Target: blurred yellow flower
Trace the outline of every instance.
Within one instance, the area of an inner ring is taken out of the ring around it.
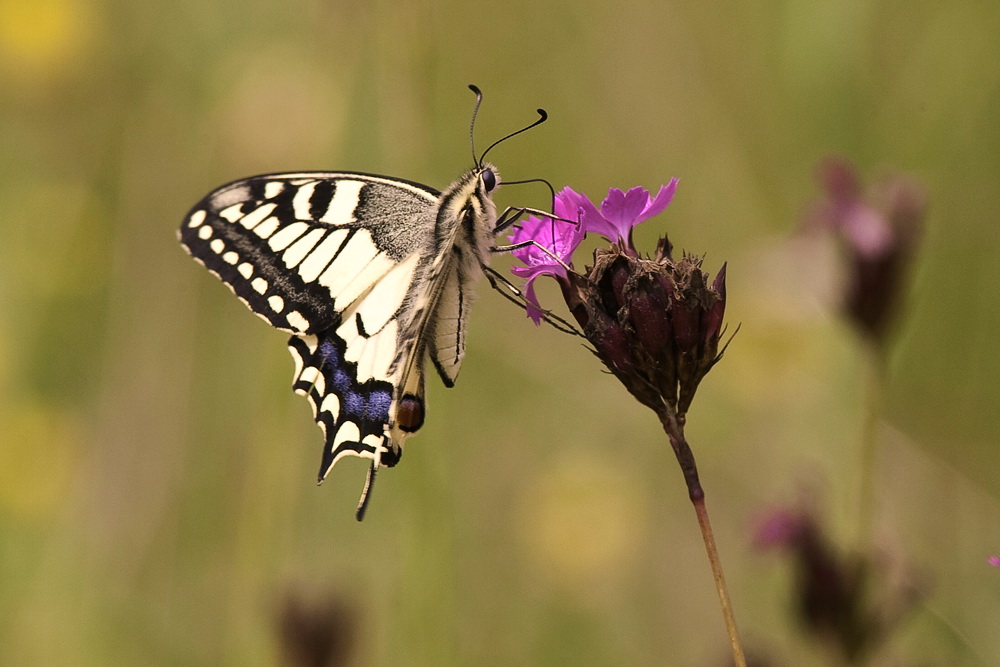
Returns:
[[[4,462],[0,469],[0,511],[15,518],[27,520],[44,517],[60,507],[68,490],[69,475],[77,463],[79,433],[75,422],[70,416],[39,404],[16,403],[6,406],[6,412],[0,421],[3,436],[0,440],[0,458]]]
[[[624,473],[616,470],[612,460],[599,460],[591,455],[579,454],[549,468],[528,487],[522,506],[521,526],[529,557],[537,561],[537,571],[546,573],[564,585],[587,588],[596,580],[613,578],[623,570],[623,565],[632,561],[639,547],[646,521],[644,499]]]
[[[29,79],[46,75],[69,66],[87,45],[94,31],[93,8],[86,0],[0,0],[0,63],[4,68]]]

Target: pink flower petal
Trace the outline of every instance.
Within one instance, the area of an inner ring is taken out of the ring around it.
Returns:
[[[626,193],[614,188],[610,190],[608,195],[601,205],[601,212],[604,218],[610,222],[619,232],[621,237],[626,238],[628,232],[647,206],[649,202],[649,194],[647,190],[638,186],[632,188]]]
[[[599,210],[586,196],[579,195],[583,227],[586,232],[600,234],[612,242],[623,241],[630,246],[631,231],[638,224],[662,212],[672,199],[676,190],[678,180],[674,177],[668,184],[661,187],[655,198],[651,198],[649,192],[641,187],[635,187],[626,192],[611,187]]]
[[[655,198],[651,200],[642,213],[641,218],[636,224],[657,215],[662,212],[671,201],[675,194],[679,180],[675,177],[666,185],[661,186]]]

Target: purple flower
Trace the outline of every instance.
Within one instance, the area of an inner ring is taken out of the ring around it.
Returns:
[[[508,237],[514,245],[531,241],[535,243],[515,250],[511,253],[527,266],[511,268],[513,275],[526,279],[525,288],[528,316],[537,324],[541,322],[542,314],[534,290],[534,280],[538,277],[547,274],[559,279],[565,280],[571,256],[584,237],[585,233],[582,225],[564,221],[580,219],[580,202],[587,199],[570,188],[566,187],[556,195],[553,213],[559,219],[543,218],[531,216],[518,225]]]
[[[714,280],[702,268],[702,258],[685,253],[677,260],[672,255],[672,243],[663,235],[651,256],[641,256],[632,243],[632,228],[664,210],[673,198],[678,181],[675,177],[654,196],[639,186],[626,192],[612,187],[599,208],[586,197],[565,187],[554,201],[554,219],[528,218],[509,238],[515,245],[533,242],[512,252],[525,266],[512,269],[514,274],[527,280],[524,299],[528,315],[538,324],[543,317],[532,286],[535,278],[546,273],[557,280],[568,308],[580,330],[551,314],[545,317],[550,324],[586,338],[598,358],[637,400],[658,414],[683,471],[691,501],[697,504],[704,498],[693,455],[683,435],[683,426],[696,389],[709,370],[720,360],[726,346],[720,346],[726,302],[725,265]],[[589,231],[605,236],[612,243],[593,252],[593,264],[579,272],[570,265],[571,254]]]
[[[758,549],[765,549],[773,547],[790,547],[795,545],[807,531],[812,530],[812,519],[800,511],[777,509],[766,514],[761,518],[754,530],[753,543]]]
[[[631,238],[633,228],[642,222],[662,212],[674,196],[678,182],[678,178],[673,178],[668,184],[661,187],[655,198],[651,198],[650,193],[643,187],[633,187],[627,193],[612,187],[599,209],[586,197],[580,197],[583,230],[588,233],[592,232],[602,235],[613,243],[622,241],[625,247],[634,251]]]
[[[860,257],[876,259],[890,251],[894,243],[894,234],[887,219],[865,200],[864,188],[852,164],[841,158],[831,157],[823,161],[817,169],[817,177],[826,192],[826,200],[818,205],[814,214],[819,224],[837,232],[849,248]]]
[[[923,186],[911,179],[900,176],[887,177],[866,189],[853,164],[842,158],[833,157],[823,161],[816,172],[825,194],[813,206],[806,219],[806,225],[829,229],[841,241],[848,265],[848,283],[844,296],[844,312],[865,336],[877,343],[884,342],[904,297],[908,270],[920,240],[927,203]]]
[[[994,567],[1000,567],[1000,555],[993,555],[988,558],[987,561],[988,564]]]
[[[535,242],[511,253],[527,266],[511,268],[513,274],[526,280],[524,289],[528,316],[537,324],[542,320],[542,311],[537,301],[533,283],[537,277],[547,274],[556,278],[564,289],[568,286],[566,266],[571,265],[571,256],[587,233],[593,232],[604,236],[613,243],[620,242],[630,255],[637,255],[631,240],[632,228],[663,211],[675,195],[678,179],[673,177],[667,185],[661,186],[656,196],[652,198],[646,188],[634,187],[626,192],[612,187],[599,208],[584,195],[566,187],[556,195],[553,212],[557,219],[530,216],[517,226],[508,238],[515,245],[531,241]],[[565,220],[578,221],[575,225]]]
[[[534,291],[534,279],[547,273],[557,280],[569,310],[603,362],[639,401],[658,412],[665,406],[680,415],[685,415],[701,380],[721,357],[720,344],[726,300],[725,265],[714,280],[701,269],[702,259],[689,254],[675,260],[668,238],[661,238],[652,257],[641,257],[631,242],[631,228],[662,211],[672,200],[679,179],[674,178],[653,197],[645,188],[610,189],[600,208],[568,187],[555,196],[553,219],[529,217],[508,237],[513,244],[532,243],[512,252],[526,266],[513,268],[511,272],[527,281],[524,290],[527,314],[538,324],[543,316]],[[594,251],[594,263],[581,274],[570,268],[571,255],[588,231],[609,238],[611,247]]]
[[[887,642],[893,630],[924,594],[924,590],[913,581],[897,581],[888,577],[888,572],[875,556],[846,554],[829,540],[818,516],[808,508],[772,509],[760,519],[754,532],[754,543],[757,548],[778,551],[789,558],[794,569],[793,591],[796,605],[796,615],[810,633],[839,652],[842,664],[866,664],[866,658]]]
[[[306,597],[297,591],[290,591],[276,619],[277,632],[284,664],[293,665],[339,665],[350,664],[356,647],[360,642],[360,625],[357,621],[359,610],[345,603],[339,596],[328,595]]]

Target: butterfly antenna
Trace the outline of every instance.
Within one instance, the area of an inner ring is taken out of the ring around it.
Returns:
[[[499,144],[517,135],[527,131],[546,121],[548,116],[544,109],[540,108],[536,110],[539,115],[539,118],[529,125],[507,135],[496,141],[487,148],[479,159],[479,165],[481,165],[485,159],[486,155],[495,147]]]
[[[369,468],[366,480],[356,512],[356,518],[358,522],[363,521],[369,502],[373,485],[374,485],[377,469],[374,460]]]
[[[477,160],[474,142],[474,130],[477,114],[483,98],[481,90],[476,86],[470,83],[469,88],[473,91],[476,96],[476,101],[472,115],[470,126],[470,142],[474,163],[477,168],[481,166],[481,161]]]
[[[554,214],[555,192],[554,188],[550,182],[543,178],[533,178],[514,181],[505,181],[504,185],[508,186],[512,185],[539,182],[544,184],[548,189],[550,193],[550,209]],[[553,245],[555,242],[555,226],[556,216],[550,214],[549,219],[550,224],[549,229]]]
[[[542,183],[546,186],[550,193],[550,201],[551,207],[554,211],[555,193],[554,188],[548,180],[543,178],[533,178],[529,179],[525,179],[513,181],[504,181],[504,186],[533,183]]]

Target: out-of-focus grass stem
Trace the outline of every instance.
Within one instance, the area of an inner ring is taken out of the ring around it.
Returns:
[[[858,483],[858,520],[857,529],[859,549],[865,550],[870,544],[874,536],[878,500],[876,492],[880,427],[885,407],[885,391],[887,375],[887,349],[884,343],[866,340],[863,342],[865,373],[864,413],[860,441]]]

